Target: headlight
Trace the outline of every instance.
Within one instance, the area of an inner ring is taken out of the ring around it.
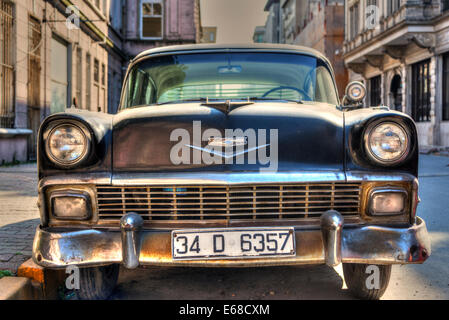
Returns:
[[[87,156],[89,147],[89,140],[84,130],[82,130],[79,126],[72,124],[66,124],[57,125],[49,130],[49,132],[46,136],[46,150],[48,157],[56,163],[63,166],[70,166],[78,163]]]
[[[370,215],[398,215],[404,213],[406,204],[407,194],[406,190],[400,189],[395,189],[385,188],[383,189],[377,189],[373,191],[370,196],[369,211]]]
[[[367,131],[365,135],[365,143],[367,151],[371,158],[377,162],[383,164],[395,164],[405,159],[409,151],[409,138],[405,129],[397,123],[391,122],[383,122],[378,124]]]

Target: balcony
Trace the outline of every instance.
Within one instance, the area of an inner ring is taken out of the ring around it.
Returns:
[[[367,28],[360,30],[356,37],[350,40],[344,41],[344,55],[345,65],[357,73],[363,73],[366,68],[366,64],[379,69],[383,69],[383,57],[386,55],[396,60],[400,60],[404,58],[405,50],[410,43],[414,43],[421,48],[435,48],[436,36],[429,27],[429,21],[439,16],[443,10],[449,10],[449,0],[444,0],[440,3],[436,2],[419,2],[404,3],[392,14],[380,17],[378,25],[374,28]],[[420,25],[421,27],[417,32],[417,29]]]

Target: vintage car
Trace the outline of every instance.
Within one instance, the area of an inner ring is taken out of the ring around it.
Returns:
[[[332,67],[322,53],[305,47],[261,44],[257,45],[191,45],[156,48],[141,53],[130,62],[123,86],[120,105],[115,115],[68,108],[66,112],[51,115],[42,123],[39,134],[38,187],[41,223],[36,232],[32,256],[36,263],[47,268],[79,267],[80,284],[79,297],[89,299],[107,298],[117,281],[119,266],[132,269],[141,266],[250,267],[293,265],[342,265],[345,281],[350,291],[360,298],[378,299],[388,286],[392,264],[423,263],[432,252],[425,222],[416,215],[418,201],[418,142],[415,124],[409,116],[384,106],[362,107],[366,88],[359,82],[350,83],[340,104]]]

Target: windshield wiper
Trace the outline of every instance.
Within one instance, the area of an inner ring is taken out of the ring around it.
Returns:
[[[157,105],[174,104],[178,103],[191,102],[199,102],[208,101],[208,98],[204,97],[200,97],[196,98],[184,99],[168,101],[157,103],[155,104]]]
[[[234,108],[246,105],[254,104],[254,102],[249,99],[231,99],[209,98],[200,97],[198,98],[186,99],[170,101],[159,103],[156,105],[174,104],[178,103],[191,102],[201,102],[201,105],[215,108],[223,112],[228,113]]]
[[[298,103],[298,104],[302,104],[305,103],[301,100],[288,99],[280,98],[262,97],[249,97],[248,100],[253,101],[257,100],[268,101],[284,101]]]

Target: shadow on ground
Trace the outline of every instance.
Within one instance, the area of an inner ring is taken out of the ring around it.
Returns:
[[[149,267],[132,270],[121,268],[118,285],[111,299],[158,299],[162,300],[199,299],[248,299],[252,300],[299,299],[353,299],[347,289],[342,289],[343,281],[335,270],[324,265],[310,267],[306,266],[247,268],[198,268],[176,267]]]

